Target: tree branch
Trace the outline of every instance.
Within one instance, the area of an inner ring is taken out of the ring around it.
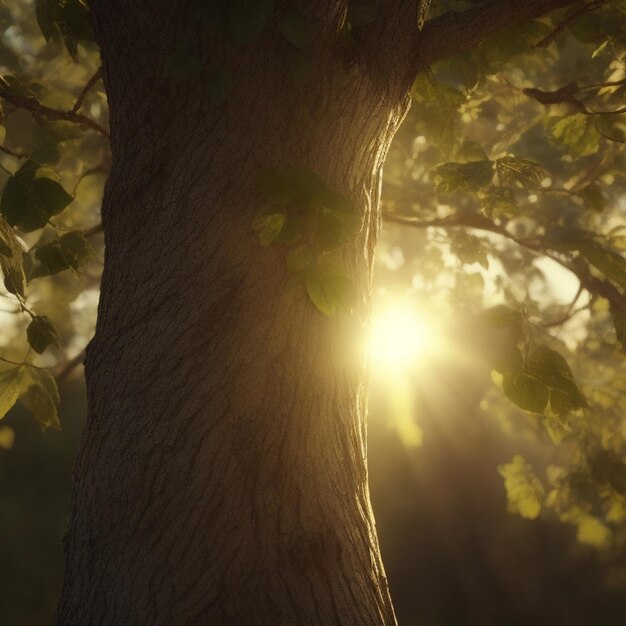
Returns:
[[[605,3],[604,0],[593,0],[567,15],[551,32],[534,46],[535,47],[547,48],[561,33],[565,28],[574,23],[583,15],[599,8]]]
[[[93,226],[83,231],[83,237],[88,238],[101,233],[103,232],[103,227],[101,221]]]
[[[383,220],[387,222],[396,223],[423,229],[434,227],[444,228],[467,227],[490,232],[500,235],[519,245],[553,260],[574,274],[578,279],[580,283],[587,291],[604,297],[616,306],[619,311],[626,307],[626,297],[610,282],[592,275],[586,264],[580,258],[564,259],[534,239],[517,238],[503,227],[496,224],[487,218],[479,214],[457,214],[442,218],[427,220],[383,212]]]
[[[71,111],[74,114],[78,112],[82,105],[86,96],[89,91],[96,83],[100,79],[102,75],[102,67],[100,67],[90,79],[83,88],[76,101]]]
[[[546,14],[554,10],[574,4],[578,0],[487,0],[470,9],[460,12],[451,11],[429,21],[425,25],[421,33],[416,36],[416,41],[411,56],[411,71],[416,74],[427,68],[437,61],[468,51],[489,37],[511,26]]]
[[[108,138],[109,134],[103,127],[93,120],[83,114],[73,111],[60,111],[46,106],[37,101],[36,99],[18,95],[13,92],[0,86],[0,97],[19,108],[22,108],[29,111],[37,118],[42,118],[51,121],[66,121],[90,128],[102,135]]]
[[[55,376],[56,382],[59,383],[68,378],[70,375],[78,366],[83,365],[85,358],[85,351],[83,350],[67,362],[59,372]]]
[[[2,145],[0,145],[0,152],[2,152],[9,155],[20,159],[25,158],[28,156],[26,153],[22,153],[14,151]]]

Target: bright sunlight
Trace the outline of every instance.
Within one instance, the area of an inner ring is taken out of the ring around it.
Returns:
[[[418,366],[426,359],[433,356],[442,349],[442,340],[441,331],[435,319],[424,310],[420,309],[409,297],[393,299],[382,303],[372,321],[369,338],[369,348],[371,360],[374,367],[399,369],[408,369]]]
[[[407,296],[392,298],[378,298],[375,304],[375,311],[372,321],[368,338],[368,347],[375,380],[379,383],[386,402],[390,427],[396,430],[400,438],[407,447],[418,447],[422,444],[423,432],[415,420],[415,373],[419,371],[422,378],[434,358],[442,357],[444,345],[444,333],[434,314],[419,306],[414,298]]]

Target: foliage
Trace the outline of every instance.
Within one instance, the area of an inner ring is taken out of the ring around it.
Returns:
[[[387,159],[382,206],[386,220],[413,228],[413,237],[398,231],[385,238],[384,245],[400,247],[402,262],[380,270],[387,289],[391,285],[448,310],[450,318],[466,320],[465,350],[478,351],[500,392],[489,391],[482,406],[545,443],[532,465],[519,455],[500,466],[511,510],[526,518],[555,515],[562,521],[577,526],[579,541],[601,548],[619,550],[626,538],[623,483],[626,454],[624,326],[626,279],[624,144],[626,139],[624,3],[607,2],[586,11],[577,7],[507,30],[465,54],[438,63],[418,76],[412,88],[413,107]],[[514,405],[529,417],[515,417]]]
[[[55,378],[83,347],[86,337],[82,335],[82,326],[90,334],[94,310],[83,313],[75,301],[96,292],[100,273],[101,246],[98,208],[109,160],[106,126],[106,100],[99,81],[98,57],[87,7],[83,0],[38,0],[34,2],[10,2],[0,6],[3,21],[15,25],[6,34],[0,62],[3,66],[0,89],[2,99],[0,160],[2,193],[0,200],[0,265],[5,283],[0,316],[2,347],[0,354],[0,416],[4,416],[17,401],[31,413],[43,429],[61,427],[57,413],[59,398]]]
[[[403,249],[404,270],[386,272],[387,283],[438,301],[467,324],[468,333],[481,338],[479,349],[502,393],[487,393],[488,408],[531,420],[533,434],[551,443],[555,461],[534,469],[519,455],[501,466],[512,510],[529,519],[548,513],[577,526],[580,540],[604,548],[622,546],[626,536],[626,425],[624,418],[626,319],[626,237],[624,217],[624,143],[626,139],[624,3],[612,1],[573,7],[500,33],[469,51],[421,71],[410,90],[414,103],[393,147],[386,168],[383,209],[387,222],[405,223],[407,232],[382,244]],[[100,81],[99,59],[83,0],[16,0],[0,5],[1,18],[14,24],[2,50],[0,153],[0,265],[4,280],[0,382],[0,418],[18,401],[28,409],[43,428],[58,427],[56,378],[74,362],[92,331],[94,310],[83,305],[95,299],[102,258],[98,205],[109,164],[106,101]],[[341,269],[341,257],[362,226],[358,211],[347,196],[305,166],[294,164],[258,172],[259,213],[251,227],[257,231],[260,246],[272,247],[315,306],[325,315],[350,313],[355,288]],[[233,46],[247,46],[270,31],[279,34],[286,51],[284,69],[298,90],[304,90],[315,45],[315,30],[301,14],[281,11],[272,0],[198,3],[194,24],[215,30]],[[211,107],[226,106],[236,80],[235,69],[203,58],[188,41],[178,41],[163,62],[163,74],[175,84],[198,80]],[[358,47],[361,31],[379,18],[374,3],[352,1],[340,34]],[[552,275],[557,264],[576,285],[571,302],[560,301]],[[458,1],[436,3],[436,10],[457,9]]]

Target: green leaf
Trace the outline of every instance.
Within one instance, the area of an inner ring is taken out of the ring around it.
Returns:
[[[2,216],[0,216],[0,269],[4,277],[4,282],[6,289],[11,293],[18,294],[24,298],[25,292],[25,277],[23,263],[23,251],[22,246],[15,234],[13,230]]]
[[[17,367],[6,370],[0,372],[0,419],[4,417],[13,406],[18,399],[20,388],[20,373],[21,367]]]
[[[228,5],[227,24],[232,39],[237,45],[250,43],[266,28],[270,21],[273,11],[273,4],[272,0],[229,0]]]
[[[202,65],[199,59],[194,55],[179,51],[175,51],[166,61],[164,67],[164,72],[166,76],[180,80],[187,80],[192,79],[198,76],[202,69]]]
[[[44,91],[41,85],[23,76],[18,77],[7,74],[0,76],[0,85],[5,89],[21,97],[32,99],[38,99]]]
[[[538,414],[543,413],[547,405],[549,397],[549,391],[545,384],[536,378],[521,370],[504,372],[502,385],[505,395],[516,405],[525,410]]]
[[[302,235],[300,220],[291,216],[287,216],[284,224],[280,232],[272,242],[276,244],[292,244],[298,241]]]
[[[34,249],[35,258],[39,261],[40,265],[35,267],[29,277],[29,279],[53,275],[57,273],[70,268],[70,264],[63,254],[60,244],[57,239],[52,242],[39,246]]]
[[[57,409],[60,400],[55,379],[50,374],[47,370],[28,365],[22,369],[21,389],[26,389],[19,395],[19,401],[35,418],[42,429],[53,428],[60,429],[60,423],[58,418]]]
[[[24,187],[17,176],[12,176],[8,179],[4,188],[2,198],[0,201],[0,213],[5,217],[8,224],[12,226],[16,225],[22,214],[24,213],[28,200]]]
[[[620,254],[589,238],[580,241],[577,248],[582,256],[591,264],[603,273],[607,278],[626,289],[626,259]]]
[[[572,156],[577,157],[581,157],[591,155],[597,152],[600,146],[600,140],[601,136],[596,129],[592,116],[581,113],[560,118],[549,120],[548,125],[551,138],[557,143],[566,147]]]
[[[47,42],[51,37],[53,29],[58,13],[59,3],[55,0],[36,0],[35,4],[36,10],[36,16],[39,27]]]
[[[12,268],[3,267],[5,289],[10,293],[25,297],[25,280],[23,272],[17,271]]]
[[[25,212],[37,212],[41,215],[46,217],[46,221],[51,217],[57,215],[62,212],[64,208],[72,202],[73,197],[65,191],[63,187],[55,180],[43,177],[34,179],[26,188],[26,191],[29,201]],[[24,225],[24,229],[18,225],[25,232],[29,232],[26,228],[26,216],[19,221]],[[31,222],[28,226],[32,226]]]
[[[311,46],[314,40],[314,36],[310,25],[305,21],[303,17],[295,13],[291,13],[282,17],[278,22],[278,27],[283,36],[293,45],[297,48],[303,50]]]
[[[17,174],[9,179],[5,188],[0,205],[0,211],[11,226],[16,226],[23,232],[30,232],[44,227],[52,216],[59,214],[73,199],[57,181],[46,177],[31,179],[27,173],[20,174],[24,168]]]
[[[493,163],[489,160],[481,160],[464,163],[449,162],[443,164],[435,168],[435,173],[439,180],[437,187],[438,192],[448,192],[460,190],[477,190],[490,184],[493,177]]]
[[[65,0],[62,6],[63,10],[62,16],[64,22],[62,32],[65,38],[66,46],[71,55],[72,51],[70,48],[72,44],[68,45],[68,40],[95,41],[95,37],[88,6],[84,0]]]
[[[616,336],[618,340],[621,344],[624,351],[626,352],[626,311],[611,303],[611,312],[613,319]]]
[[[496,328],[506,328],[520,325],[523,320],[522,313],[518,310],[512,308],[505,305],[497,305],[488,309],[481,314],[481,319],[487,324]]]
[[[550,389],[549,405],[552,412],[559,417],[565,417],[572,411],[580,407],[579,403],[566,393],[564,393],[556,389]]]
[[[488,192],[483,196],[481,204],[481,210],[484,215],[489,218],[511,217],[520,211],[515,202],[512,190],[507,188],[497,187],[489,187]]]
[[[270,245],[278,236],[281,232],[285,224],[287,215],[280,213],[273,213],[275,214],[265,215],[258,218],[253,222],[253,229],[259,231],[259,238],[261,245],[266,246]]]
[[[500,159],[496,160],[496,171],[501,185],[513,185],[517,184],[526,189],[535,189],[539,187],[545,174],[544,169],[532,161],[516,157],[505,157]]]
[[[217,108],[224,102],[230,89],[232,80],[228,70],[222,66],[214,66],[208,70],[207,74],[209,101],[212,107]]]
[[[586,208],[594,212],[602,212],[605,208],[606,204],[606,200],[601,190],[595,183],[591,183],[579,191],[578,194],[583,200]]]
[[[557,392],[567,397],[573,408],[577,408],[585,405],[585,400],[577,385],[567,362],[561,354],[544,345],[539,345],[530,352],[527,363],[527,371],[549,389]],[[556,395],[555,399],[560,410],[564,409],[566,400]]]
[[[419,73],[414,82],[411,89],[411,95],[414,101],[418,103],[426,103],[434,105],[440,108],[457,110],[462,105],[466,102],[466,98],[461,91],[435,79],[430,72],[424,71]]]
[[[486,269],[489,269],[489,259],[487,253],[482,244],[480,238],[464,234],[457,234],[455,238],[451,240],[451,250],[459,259],[463,264],[470,265],[476,262]]]
[[[38,354],[42,354],[49,345],[59,346],[59,336],[54,326],[48,317],[44,316],[35,316],[32,320],[27,329],[27,338],[30,345]]]
[[[34,254],[40,265],[35,267],[29,277],[29,279],[52,275],[67,269],[72,269],[77,270],[91,254],[91,249],[87,241],[82,233],[78,231],[71,231],[51,242],[34,248]]]
[[[354,295],[353,286],[349,278],[340,270],[334,267],[318,267],[307,272],[305,279],[305,285],[307,293],[315,306],[324,314],[330,316],[334,315],[340,308],[349,309]]]
[[[60,245],[63,257],[72,269],[76,270],[92,253],[91,249],[87,241],[82,232],[78,231],[71,231],[61,236],[58,240]]]
[[[40,144],[33,152],[30,157],[30,159],[34,164],[41,165],[56,165],[59,161],[61,157],[61,152],[59,144],[53,137],[44,137]]]
[[[411,96],[415,103],[423,105],[420,114],[422,121],[419,130],[439,148],[440,152],[448,158],[452,154],[455,143],[459,120],[458,110],[467,100],[466,96],[458,90],[442,82],[435,80],[429,71],[424,71],[417,76],[411,89]]]

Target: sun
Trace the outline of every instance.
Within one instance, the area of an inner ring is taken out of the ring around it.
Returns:
[[[383,303],[376,309],[371,323],[368,341],[370,359],[375,367],[390,368],[407,368],[418,364],[426,358],[433,355],[441,349],[441,333],[437,323],[433,316],[420,309],[412,299],[407,297],[394,299]]]

